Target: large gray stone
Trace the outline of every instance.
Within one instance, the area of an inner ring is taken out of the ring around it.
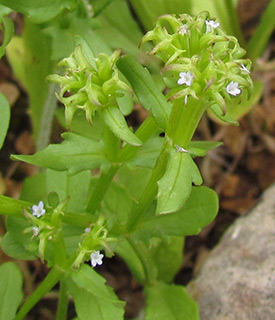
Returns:
[[[264,193],[260,202],[247,216],[241,217],[229,228],[216,248],[210,254],[207,258],[198,276],[187,288],[189,292],[199,304],[201,320],[271,320],[275,319],[275,184]]]

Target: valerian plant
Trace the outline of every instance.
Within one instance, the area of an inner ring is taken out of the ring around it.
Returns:
[[[25,301],[14,318],[23,319],[36,303],[59,282],[60,293],[57,319],[65,319],[69,294],[73,299],[78,319],[123,319],[125,305],[105,283],[105,279],[96,272],[94,267],[102,265],[106,258],[116,254],[123,258],[138,281],[143,285],[146,298],[145,318],[149,320],[166,319],[199,319],[197,304],[186,294],[185,287],[171,283],[181,265],[184,236],[198,234],[200,230],[214,219],[218,210],[218,201],[216,193],[208,187],[202,186],[203,180],[194,158],[205,156],[208,151],[219,146],[221,142],[209,141],[191,141],[202,116],[206,113],[220,121],[237,124],[233,111],[250,98],[253,86],[250,76],[251,63],[235,37],[227,35],[206,11],[194,17],[187,14],[161,16],[157,21],[154,28],[143,37],[141,45],[150,42],[152,46],[150,53],[160,59],[163,65],[161,75],[166,87],[165,96],[158,88],[149,72],[130,55],[121,56],[120,50],[110,55],[102,54],[96,55],[83,38],[76,37],[74,52],[59,63],[61,73],[49,75],[48,80],[59,85],[58,100],[64,104],[67,127],[72,130],[62,134],[64,141],[60,144],[52,144],[32,155],[12,155],[13,160],[19,160],[44,168],[37,176],[27,179],[20,201],[1,196],[1,212],[7,215],[7,232],[1,244],[6,254],[19,259],[35,259],[39,257],[51,270],[41,284]],[[135,132],[128,125],[125,117],[133,102],[139,101],[150,114]],[[75,118],[79,117],[84,113],[91,129],[80,134],[73,131]]]

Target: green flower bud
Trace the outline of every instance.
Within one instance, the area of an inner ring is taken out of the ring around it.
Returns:
[[[165,15],[160,17],[157,21],[154,29],[146,34],[141,43],[152,41],[154,46],[150,53],[155,55],[164,62],[164,67],[162,71],[163,79],[166,85],[170,90],[167,97],[171,100],[176,99],[181,99],[187,104],[188,96],[192,96],[196,99],[202,99],[205,106],[220,111],[215,113],[218,117],[223,119],[227,106],[232,104],[237,105],[250,98],[253,85],[250,75],[251,61],[247,59],[241,59],[245,54],[245,50],[240,47],[236,38],[228,35],[219,27],[219,23],[211,19],[208,12],[202,12],[198,16],[194,17],[184,14],[178,16],[174,15]]]
[[[75,112],[80,109],[85,111],[87,120],[91,123],[94,115],[97,110],[110,106],[114,107],[118,107],[117,98],[122,96],[124,91],[130,91],[129,87],[119,79],[117,70],[115,64],[120,55],[120,50],[115,51],[111,56],[101,53],[98,58],[94,58],[87,47],[87,45],[82,38],[80,42],[76,47],[75,50],[69,57],[62,60],[59,65],[65,67],[65,73],[63,76],[57,75],[50,75],[48,79],[60,85],[60,92],[57,96],[60,101],[65,105],[65,116],[68,127],[70,127]]]

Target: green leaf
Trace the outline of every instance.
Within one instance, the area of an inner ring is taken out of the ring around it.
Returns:
[[[216,115],[216,117],[223,122],[230,123],[228,124],[238,125],[238,122],[232,117],[228,114],[229,113],[224,114],[220,106],[216,104],[214,105],[212,105],[207,111],[209,112],[210,116],[213,116],[214,114],[214,119]]]
[[[9,17],[3,17],[4,35],[4,39],[1,46],[0,47],[0,59],[5,53],[5,49],[8,44],[13,36],[14,34],[14,25],[12,21]],[[3,29],[2,26],[0,27],[1,31]]]
[[[97,112],[93,118],[93,125],[91,126],[87,121],[85,114],[82,110],[75,112],[71,125],[71,130],[72,132],[86,137],[91,139],[100,140],[102,133],[102,129]],[[63,128],[66,128],[67,126],[65,118],[64,110],[62,109],[57,109],[55,114],[58,121]]]
[[[142,167],[153,168],[155,164],[160,152],[163,145],[164,139],[158,136],[158,135],[154,135],[156,136],[153,136],[141,146],[135,156],[128,162],[131,164]]]
[[[67,132],[61,135],[65,141],[60,144],[54,144],[49,146],[33,155],[12,155],[12,159],[26,162],[35,165],[59,171],[68,171],[69,174],[74,174],[81,171],[94,169],[98,168],[102,165],[107,163],[104,153],[103,147],[101,143],[97,141],[73,133]]]
[[[184,241],[184,237],[177,237],[173,236],[166,239],[155,238],[151,239],[151,243],[149,253],[157,268],[158,275],[157,278],[158,280],[166,282],[172,282],[176,274],[182,266],[183,257]],[[169,261],[169,263],[166,262]]]
[[[34,133],[35,140],[37,141],[40,132],[43,109],[48,97],[49,90],[49,86],[45,79],[53,70],[53,63],[50,59],[51,51],[51,42],[48,36],[43,33],[40,26],[31,23],[29,19],[24,19],[24,29],[23,38],[15,37],[12,40],[6,50],[8,59],[14,73],[26,90],[29,96],[30,112]]]
[[[0,149],[2,148],[7,132],[9,126],[10,118],[10,107],[8,101],[3,94],[0,93],[0,115],[1,113],[0,120]]]
[[[107,320],[114,319],[118,320],[123,319],[124,309],[123,310],[124,303],[118,299],[111,288],[105,285],[105,279],[93,270],[90,266],[83,264],[79,270],[73,271],[66,276],[65,281],[69,293],[73,297],[77,314],[80,320],[86,320],[91,318],[99,320]]]
[[[78,17],[74,14],[70,15],[62,15],[42,31],[46,34],[51,38],[52,42],[51,59],[55,61],[58,61],[69,56],[73,51],[75,47],[80,42],[82,46],[84,52],[90,62],[89,57],[88,51],[92,51],[93,56],[97,56],[101,53],[105,53],[111,56],[112,51],[106,42],[97,34],[97,30],[93,30],[98,27],[95,23],[94,19]],[[88,46],[83,44],[86,41]],[[94,66],[94,60],[91,65]],[[85,41],[80,40],[82,37]]]
[[[10,8],[0,5],[0,21],[2,21],[3,17],[10,14],[12,11]]]
[[[193,157],[196,156],[194,157],[201,156],[199,157],[205,156],[207,152],[220,146],[221,144],[222,146],[222,142],[210,141],[191,141],[188,147],[188,150]]]
[[[134,276],[139,283],[144,283],[145,279],[145,275],[143,266],[137,254],[137,253],[128,241],[124,238],[122,238],[118,243],[116,247],[115,248],[115,253],[122,257],[125,262],[128,266]]]
[[[165,173],[162,178],[158,182],[158,188],[157,205],[156,214],[165,214],[173,212],[180,210],[189,196],[192,188],[192,182],[197,185],[199,185],[203,182],[199,171],[197,167],[190,154],[185,152],[179,152],[174,148],[169,148],[169,156],[167,166]]]
[[[85,211],[85,199],[86,201],[91,176],[90,171],[83,171],[76,174],[72,176],[68,176],[67,172],[60,172],[52,170],[46,170],[46,185],[47,193],[52,192],[56,192],[60,200],[62,201],[67,198],[69,198],[66,208],[67,211],[75,213],[81,213]]]
[[[32,206],[32,203],[24,201],[11,198],[6,196],[0,195],[0,215],[8,215],[6,216],[14,215],[18,215],[22,216],[23,212],[22,210],[25,209],[27,209]]]
[[[129,193],[131,195],[132,199],[138,201],[140,198],[151,176],[152,170],[148,168],[135,167],[129,166],[124,166],[118,171],[119,180],[123,185]]]
[[[254,81],[254,85],[252,93],[249,99],[245,99],[240,103],[236,105],[235,103],[228,104],[226,107],[226,114],[230,116],[232,118],[236,120],[240,119],[242,117],[249,112],[254,105],[256,105],[262,96],[263,89],[263,85],[261,80]]]
[[[39,203],[39,201],[43,201],[43,203],[46,199],[47,192],[46,187],[46,172],[44,171],[36,175],[34,175],[25,179],[21,190],[20,199],[25,201],[29,201],[31,203]]]
[[[107,107],[102,110],[102,114],[104,121],[109,128],[117,137],[130,144],[135,146],[139,146],[142,145],[142,141],[130,130],[124,117],[118,108],[114,107]]]
[[[148,241],[149,237],[157,237],[162,238],[168,236],[182,236],[198,234],[202,228],[209,224],[215,217],[218,211],[218,198],[215,192],[209,188],[205,187],[193,187],[190,196],[181,210],[177,212],[166,215],[155,216],[155,205],[150,208],[140,217],[135,226],[133,232],[136,238],[143,240]]]
[[[21,218],[15,217],[7,217],[6,222],[6,226],[8,231],[3,238],[2,243],[1,241],[1,246],[4,252],[15,259],[26,260],[35,260],[38,256],[38,250],[37,252],[38,244],[37,239],[31,239],[32,233],[24,233],[25,229],[31,227],[30,223],[26,220]]]
[[[264,12],[264,14],[262,15],[260,23],[250,40],[247,47],[248,55],[250,58],[254,60],[260,57],[263,53],[267,46],[268,41],[273,32],[274,32],[275,24],[274,14],[275,10],[275,0],[271,0],[268,5]]]
[[[198,307],[196,303],[186,292],[184,286],[174,285],[170,285],[160,282],[157,283],[157,284],[151,287],[145,287],[146,301],[147,302],[146,309],[146,320],[199,320],[199,316]]]
[[[0,4],[1,4],[10,8],[13,10],[20,12],[31,18],[33,22],[38,23],[45,22],[52,19],[66,8],[69,9],[77,1],[73,0],[0,0]]]
[[[23,298],[22,285],[23,287],[23,278],[22,274],[20,270],[15,263],[11,262],[6,262],[0,266],[0,284],[1,282],[0,291],[0,319],[7,320],[14,320],[16,312],[19,305]]]
[[[133,204],[133,202],[129,194],[125,188],[116,182],[112,182],[108,189],[104,198],[104,209],[107,210],[107,219],[108,226],[114,223],[122,224],[126,222],[131,209]]]
[[[147,111],[151,112],[156,122],[160,128],[165,129],[167,124],[168,119],[171,108],[171,104],[166,101],[166,99],[153,80],[150,74],[147,69],[143,68],[135,59],[127,55],[118,60],[117,65],[119,69],[130,83],[137,97]]]
[[[192,1],[190,0],[175,0],[171,1],[163,0],[129,0],[134,9],[139,19],[138,20],[142,23],[146,30],[151,30],[155,21],[160,15],[172,13],[173,14],[191,13]]]
[[[118,0],[114,1],[105,9],[102,12],[97,18],[101,26],[97,29],[97,33],[114,49],[121,48],[127,53],[137,56],[139,52],[138,46],[141,38],[143,34],[136,21],[132,16],[129,8],[127,4],[124,0]]]

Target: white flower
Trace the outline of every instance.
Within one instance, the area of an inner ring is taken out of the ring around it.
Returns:
[[[43,215],[45,214],[46,210],[44,208],[44,204],[41,200],[38,204],[39,205],[33,205],[32,208],[32,215],[36,216],[38,218]]]
[[[192,82],[194,78],[193,74],[189,71],[187,72],[180,72],[179,76],[180,76],[179,80],[176,82],[181,85],[183,84],[186,84],[187,86],[191,86]]]
[[[227,85],[226,90],[229,94],[235,96],[241,93],[241,90],[237,87],[239,86],[238,82],[234,82],[232,81]]]
[[[92,266],[95,267],[97,265],[102,265],[103,261],[102,263],[102,260],[104,256],[103,254],[100,254],[100,251],[96,251],[92,253],[91,253],[90,257]]]
[[[184,35],[188,33],[188,28],[187,24],[185,24],[181,26],[179,32],[181,35]]]
[[[219,27],[220,23],[216,22],[216,24],[214,20],[207,20],[205,21],[206,25],[206,31],[207,33],[211,32],[212,29],[217,29],[215,28]]]
[[[85,228],[85,233],[89,233],[91,230],[91,228],[87,227],[89,228]]]
[[[249,73],[251,72],[243,65],[245,64],[241,64],[241,70],[243,71],[245,71]]]

